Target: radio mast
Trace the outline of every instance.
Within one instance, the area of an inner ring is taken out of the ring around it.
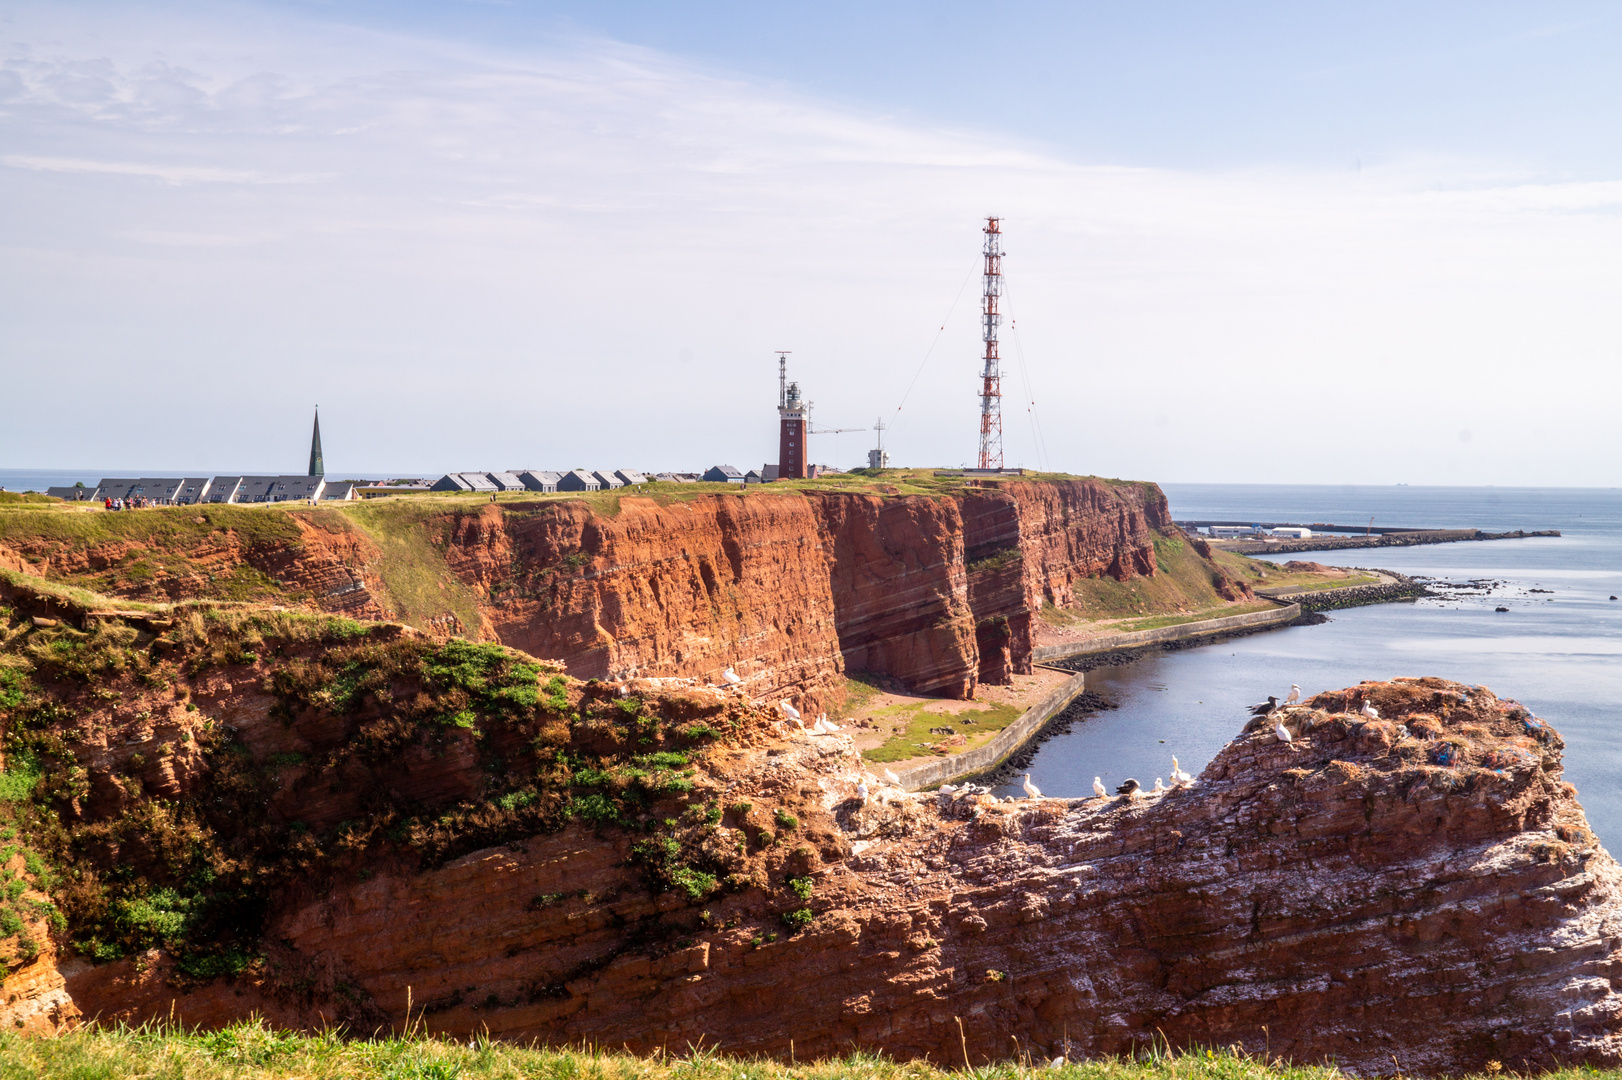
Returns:
[[[1000,218],[988,217],[984,232],[986,236],[984,247],[984,304],[982,316],[982,333],[984,345],[978,461],[978,469],[1000,471],[1003,467],[1002,431],[998,329],[1001,320],[998,304],[1002,289]]]

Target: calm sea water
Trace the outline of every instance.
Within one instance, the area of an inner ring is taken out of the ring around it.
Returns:
[[[1307,695],[1371,679],[1435,675],[1487,688],[1520,701],[1555,726],[1566,739],[1565,770],[1602,841],[1622,843],[1622,602],[1607,597],[1622,594],[1622,490],[1564,489],[1164,485],[1175,515],[1182,518],[1354,523],[1483,528],[1493,531],[1560,529],[1562,537],[1291,555],[1339,565],[1371,566],[1454,581],[1489,579],[1500,584],[1487,596],[1387,604],[1329,613],[1330,623],[1269,632],[1090,672],[1088,683],[1121,707],[1085,721],[1040,747],[1031,766],[1032,780],[1049,795],[1089,796],[1094,774],[1113,784],[1132,775],[1148,786],[1169,773],[1171,753],[1195,774],[1244,726],[1247,706],[1299,683]],[[998,791],[1013,795],[1018,783]]]

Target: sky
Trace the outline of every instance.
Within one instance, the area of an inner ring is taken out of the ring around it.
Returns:
[[[1614,133],[1622,91],[1622,10],[1598,3],[693,4],[469,2],[14,3],[0,11],[0,467],[181,475],[220,470],[301,471],[317,403],[329,473],[424,475],[463,469],[756,467],[776,457],[776,350],[785,349],[821,427],[857,429],[814,437],[813,460],[860,466],[880,417],[895,465],[972,464],[978,426],[980,228],[991,213],[1004,219],[1004,437],[1008,465],[1174,482],[1622,485],[1615,412],[1622,361],[1622,143]]]

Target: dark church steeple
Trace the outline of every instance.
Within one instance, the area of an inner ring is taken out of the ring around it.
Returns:
[[[312,440],[308,475],[313,477],[318,476],[324,476],[324,467],[319,424],[319,414],[317,405]]]

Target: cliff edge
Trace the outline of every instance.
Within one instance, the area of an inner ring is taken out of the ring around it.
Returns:
[[[1359,1072],[1446,1072],[1621,1060],[1622,871],[1594,837],[1561,770],[1561,738],[1517,703],[1441,679],[1404,679],[1322,694],[1284,717],[1294,741],[1279,742],[1268,720],[1239,731],[1190,788],[1148,798],[1000,801],[975,793],[904,795],[868,778],[869,799],[858,798],[862,764],[844,737],[795,735],[741,692],[681,679],[578,682],[503,646],[439,640],[402,626],[284,613],[187,608],[112,614],[7,576],[0,709],[8,733],[0,803],[16,896],[4,902],[29,939],[6,937],[3,1022],[47,1030],[78,1015],[219,1025],[256,1012],[289,1027],[404,1025],[408,1009],[432,1031],[633,1047],[716,1045],[736,1053],[813,1056],[862,1047],[904,1058],[1001,1058],[1021,1050],[1118,1055],[1162,1037],[1177,1045],[1236,1043],[1303,1061],[1332,1057]]]
[[[888,675],[921,694],[969,699],[979,681],[1001,683],[1030,670],[1034,621],[1044,605],[1068,606],[1079,583],[1101,576],[1124,580],[1157,574],[1157,541],[1184,541],[1157,486],[1084,477],[945,484],[925,495],[867,482],[845,491],[766,485],[743,492],[669,492],[597,501],[555,496],[501,502],[404,498],[331,509],[211,506],[129,512],[13,512],[0,521],[0,569],[9,568],[125,598],[164,602],[202,598],[287,604],[365,619],[398,619],[432,634],[497,641],[558,662],[575,678],[714,677],[731,666],[759,699],[791,698],[812,714],[842,699],[846,671]],[[1200,588],[1217,604],[1249,594],[1194,541]]]

